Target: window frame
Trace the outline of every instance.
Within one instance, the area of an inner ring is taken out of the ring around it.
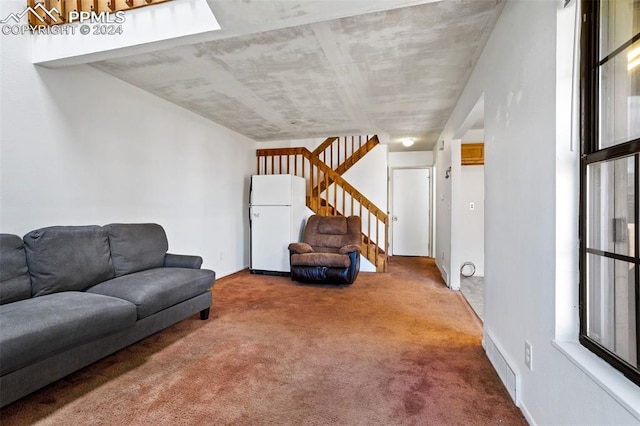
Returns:
[[[580,322],[578,342],[621,372],[634,383],[640,386],[640,366],[634,367],[587,335],[587,260],[588,254],[595,254],[606,258],[627,261],[635,264],[635,309],[636,331],[636,364],[640,359],[640,228],[640,215],[640,137],[611,147],[599,148],[598,142],[599,132],[599,67],[640,39],[640,33],[635,35],[630,39],[603,58],[599,59],[600,45],[600,0],[582,0],[582,18],[580,48],[580,130],[581,144],[580,169],[579,246],[579,316]],[[595,163],[614,160],[629,156],[634,156],[635,178],[634,186],[635,232],[635,252],[633,257],[626,256],[600,250],[587,248],[588,208],[587,202],[588,182],[588,166]]]

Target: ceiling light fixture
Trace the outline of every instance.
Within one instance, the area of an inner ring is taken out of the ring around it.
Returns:
[[[412,146],[414,144],[415,140],[414,138],[405,138],[401,139],[402,146],[408,147]]]

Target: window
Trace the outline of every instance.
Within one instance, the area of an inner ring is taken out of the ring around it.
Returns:
[[[583,21],[581,36],[581,139],[580,266],[580,342],[620,371],[640,386],[639,358],[640,354],[640,229],[638,225],[640,185],[640,0],[582,0]]]

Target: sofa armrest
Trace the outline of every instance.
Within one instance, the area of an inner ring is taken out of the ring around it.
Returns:
[[[299,242],[297,243],[293,243],[289,244],[288,248],[291,253],[294,254],[299,254],[310,253],[314,252],[314,249],[308,244],[303,242]]]
[[[339,249],[339,254],[348,254],[352,252],[355,252],[360,253],[361,249],[360,245],[350,244],[344,246]]]
[[[164,261],[164,266],[167,267],[188,268],[193,269],[200,269],[203,262],[202,257],[198,256],[185,255],[181,255],[166,253]]]

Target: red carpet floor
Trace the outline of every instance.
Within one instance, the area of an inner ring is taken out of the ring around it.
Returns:
[[[481,348],[481,325],[460,294],[446,289],[432,259],[393,257],[387,274],[361,273],[353,285],[346,287],[310,286],[292,282],[289,278],[252,275],[245,271],[219,280],[214,289],[214,304],[209,321],[201,321],[195,316],[114,354],[1,410],[0,421],[3,426],[30,424],[57,425],[467,425],[526,425],[526,421],[509,397]]]

